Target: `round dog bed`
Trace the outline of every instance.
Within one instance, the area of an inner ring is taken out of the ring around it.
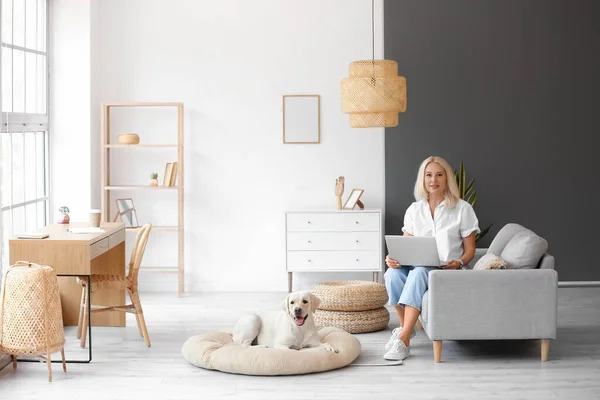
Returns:
[[[343,330],[333,327],[327,327],[319,330],[320,341],[328,343],[337,349],[338,353],[331,352],[321,348],[307,348],[299,350],[291,350],[268,348],[262,348],[255,346],[246,347],[234,344],[230,333],[224,332],[213,332],[202,335],[193,336],[186,341],[182,348],[183,357],[192,364],[198,367],[232,373],[250,375],[286,375],[303,374],[326,371],[343,367],[354,361],[361,351],[360,341],[356,338]]]
[[[373,332],[381,330],[387,327],[390,317],[388,310],[384,307],[375,310],[346,312],[344,311],[329,311],[317,309],[313,315],[316,326],[331,326],[340,328],[350,333],[358,333]]]
[[[384,306],[388,300],[388,296],[387,291],[384,285],[376,282],[353,280],[355,281],[335,281],[325,282],[315,286],[309,291],[320,299],[319,309],[331,311],[362,311],[378,309]]]

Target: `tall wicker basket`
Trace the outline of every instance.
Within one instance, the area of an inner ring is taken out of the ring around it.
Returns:
[[[66,373],[66,366],[64,354],[64,345],[65,341],[60,296],[57,277],[54,270],[48,266],[42,266],[34,263],[19,261],[6,272],[3,283],[0,307],[0,350],[9,355],[13,355],[13,369],[17,367],[17,356],[38,356],[46,361],[48,369],[48,380],[52,382],[51,354],[61,350],[63,369]]]

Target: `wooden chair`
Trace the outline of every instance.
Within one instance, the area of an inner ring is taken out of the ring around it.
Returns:
[[[149,235],[152,228],[152,224],[146,224],[139,229],[137,234],[130,258],[128,276],[92,274],[91,279],[91,293],[101,289],[116,290],[121,290],[126,289],[133,304],[121,306],[101,306],[91,305],[91,310],[92,314],[106,311],[117,311],[133,313],[136,318],[139,333],[144,338],[146,346],[150,347],[151,344],[147,330],[138,292],[138,276],[139,270]],[[77,278],[78,282],[82,285],[82,291],[79,317],[77,333],[77,338],[81,339],[81,347],[85,349],[88,324],[88,313],[87,278]]]

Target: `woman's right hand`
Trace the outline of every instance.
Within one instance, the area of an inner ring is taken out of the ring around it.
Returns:
[[[386,265],[390,268],[399,268],[401,267],[400,263],[396,260],[389,257],[389,255],[387,255],[385,259]]]

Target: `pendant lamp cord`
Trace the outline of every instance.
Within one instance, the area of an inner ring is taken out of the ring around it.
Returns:
[[[372,0],[372,11],[371,9],[372,15],[372,58],[374,62],[374,42],[375,44],[374,35],[374,1],[376,0]]]

